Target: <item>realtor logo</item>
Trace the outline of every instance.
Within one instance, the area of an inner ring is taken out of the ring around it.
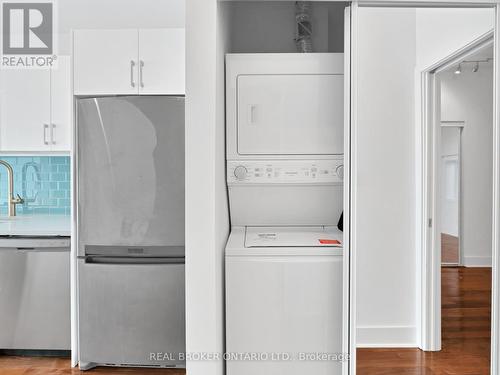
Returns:
[[[10,1],[2,1],[2,68],[48,68],[53,67],[57,57],[55,51],[55,44],[54,39],[56,35],[54,28],[55,24],[54,15],[54,0],[50,1],[44,0],[28,2],[24,2],[14,0]]]
[[[3,3],[3,55],[13,54],[18,55],[53,55],[53,3]]]

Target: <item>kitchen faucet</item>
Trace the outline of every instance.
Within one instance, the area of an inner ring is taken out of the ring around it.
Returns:
[[[17,193],[17,197],[14,197],[14,174],[12,166],[8,163],[0,159],[0,164],[6,167],[8,175],[8,196],[7,200],[8,206],[8,216],[11,217],[16,216],[16,205],[21,204],[25,201]]]
[[[41,190],[41,177],[39,164],[35,162],[28,162],[23,165],[22,170],[22,184],[21,182],[22,190],[22,196],[24,201],[23,204],[23,208],[26,209],[28,208],[28,204],[31,203],[36,202],[39,190]],[[30,167],[34,169],[34,177],[36,178],[35,185],[36,192],[33,197],[28,198],[27,189],[27,172]]]

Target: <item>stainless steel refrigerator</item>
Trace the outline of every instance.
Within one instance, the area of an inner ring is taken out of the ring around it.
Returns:
[[[161,96],[83,98],[77,101],[76,161],[77,233],[78,259],[79,350],[80,368],[88,369],[98,365],[160,367],[183,367],[185,363],[181,354],[185,352],[185,312],[184,219],[185,215],[184,162],[184,98]]]

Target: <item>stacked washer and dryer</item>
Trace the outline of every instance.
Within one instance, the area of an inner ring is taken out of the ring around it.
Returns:
[[[230,206],[231,232],[226,248],[226,344],[228,375],[296,375],[300,374],[333,375],[342,373],[343,313],[343,235],[337,226],[343,210],[344,79],[343,54],[316,53],[312,54],[230,54],[226,56],[227,180]]]

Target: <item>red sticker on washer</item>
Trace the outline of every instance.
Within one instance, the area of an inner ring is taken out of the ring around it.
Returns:
[[[337,240],[327,239],[319,239],[319,242],[322,244],[336,245],[340,245],[341,243],[341,242]]]

